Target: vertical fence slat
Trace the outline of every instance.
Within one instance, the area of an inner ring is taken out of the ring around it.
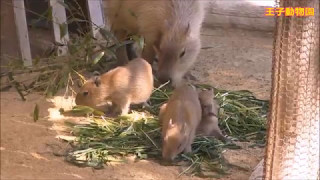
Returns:
[[[22,0],[13,0],[14,10],[14,14],[15,22],[19,44],[21,55],[23,62],[24,66],[29,67],[27,66],[32,66],[32,61],[30,45],[29,40],[28,29],[26,19],[26,15],[24,1]]]
[[[68,29],[68,25],[66,24],[66,20],[67,20],[65,7],[61,4],[65,2],[62,0],[50,0],[50,5],[52,9],[53,30],[54,34],[54,38],[56,43],[59,44],[57,54],[60,55],[64,55],[67,53],[68,49],[68,47],[66,46],[69,39]]]
[[[91,30],[93,37],[96,37],[97,39],[97,35],[99,32],[99,28],[103,28],[105,26],[105,22],[103,10],[102,1],[100,0],[87,0],[87,3],[89,15],[89,19],[91,23]]]

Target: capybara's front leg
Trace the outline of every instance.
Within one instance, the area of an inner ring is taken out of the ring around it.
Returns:
[[[154,64],[153,63],[155,57],[155,54],[153,49],[151,45],[151,48],[150,46],[146,46],[143,51],[142,56],[143,58],[147,60],[150,64]]]
[[[154,47],[158,37],[157,33],[151,32],[153,33],[148,32],[144,32],[145,40],[145,44],[146,44],[144,48],[143,47],[142,56],[145,59],[152,65],[154,61],[156,53],[155,52]]]
[[[120,110],[121,110],[121,115],[125,115],[129,113],[129,108],[131,103],[131,99],[127,97],[123,97],[123,99],[122,99],[118,102]]]
[[[124,65],[128,63],[129,61],[126,45],[124,45],[122,46],[117,49],[116,50],[115,54],[117,58],[119,66],[120,65]],[[122,41],[126,39],[127,37],[127,32],[125,30],[117,29],[119,30],[114,30],[114,34],[118,41]]]
[[[118,61],[118,65],[124,65],[128,63],[129,61],[127,54],[126,46],[121,46],[123,47],[119,47],[116,51],[116,54],[115,52]]]

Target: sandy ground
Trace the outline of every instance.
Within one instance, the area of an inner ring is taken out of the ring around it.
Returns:
[[[124,164],[108,166],[101,170],[95,170],[91,168],[81,168],[70,164],[65,161],[63,157],[54,156],[54,153],[62,152],[68,145],[55,137],[61,132],[61,122],[58,117],[53,117],[56,110],[62,106],[59,102],[58,96],[53,103],[37,94],[28,95],[26,102],[21,101],[18,95],[13,89],[7,92],[1,92],[1,179],[146,179],[202,179],[195,177],[183,176],[177,177],[182,170],[178,167],[162,166],[158,163],[150,160],[145,160],[137,162],[129,162]],[[246,89],[252,91],[260,98],[265,99],[269,99],[271,71],[272,34],[263,32],[256,32],[241,30],[215,28],[208,29],[204,28],[202,34],[203,48],[197,62],[192,71],[198,82],[207,83],[219,88],[234,90]],[[229,174],[220,179],[231,179],[238,180],[247,179],[255,166],[263,156],[263,149],[259,148],[249,148],[250,143],[239,143],[243,148],[239,150],[232,150],[226,149],[224,154],[230,163],[242,167],[247,170],[236,168],[232,168]],[[40,119],[37,123],[33,122],[32,113],[35,103],[40,104]]]

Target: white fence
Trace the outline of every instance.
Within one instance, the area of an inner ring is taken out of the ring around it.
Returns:
[[[23,0],[12,0],[13,2],[14,13],[15,19],[15,23],[17,31],[17,35],[19,43],[21,57],[23,61],[24,66],[32,66],[32,61],[28,30],[26,16],[26,11],[25,6]],[[62,55],[66,54],[68,50],[66,45],[69,39],[69,32],[61,32],[61,27],[67,20],[65,7],[63,6],[64,0],[50,0],[49,4],[52,9],[52,18],[54,38],[55,43],[60,45],[57,50],[58,55]],[[104,27],[105,25],[104,15],[103,11],[102,0],[87,0],[87,5],[89,20],[91,22],[91,31],[93,36],[96,37],[98,32],[98,27]]]

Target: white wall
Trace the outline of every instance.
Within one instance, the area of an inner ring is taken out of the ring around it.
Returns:
[[[266,31],[272,31],[275,25],[275,21],[274,17],[265,16],[266,7],[275,7],[275,0],[207,0],[209,1],[206,18],[204,24],[206,26],[212,26],[235,27],[244,28],[248,29]]]

